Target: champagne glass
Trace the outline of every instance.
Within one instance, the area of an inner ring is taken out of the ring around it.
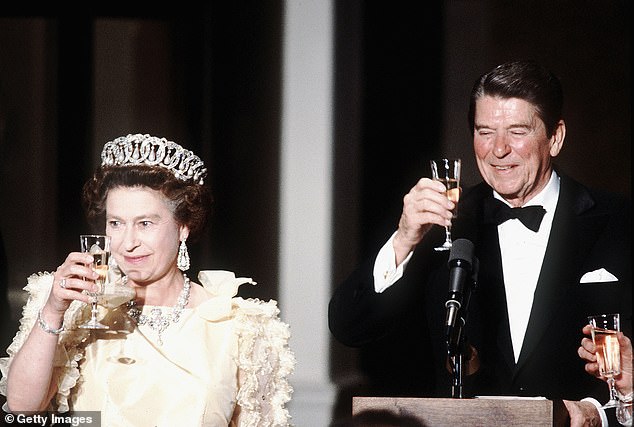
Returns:
[[[95,281],[97,287],[97,291],[85,292],[92,297],[91,304],[91,318],[85,323],[78,327],[85,329],[108,329],[108,326],[101,323],[97,317],[98,311],[97,302],[98,298],[103,292],[108,273],[108,265],[110,254],[110,237],[103,235],[80,235],[80,240],[81,252],[90,253],[93,257],[93,262],[90,267],[100,275]]]
[[[604,314],[589,316],[588,319],[591,326],[591,332],[593,341],[596,347],[596,353],[599,366],[599,371],[602,376],[606,378],[609,386],[610,394],[610,400],[601,407],[608,408],[617,407],[619,402],[614,376],[620,375],[620,349],[617,334],[620,330],[620,317],[618,313],[614,314]]]
[[[449,199],[456,204],[452,212],[453,218],[457,218],[457,205],[459,200],[460,192],[461,159],[457,158],[444,158],[430,161],[432,175],[432,179],[443,183],[446,188],[446,194]],[[450,250],[452,246],[451,226],[445,226],[445,241],[441,246],[434,248],[437,251],[443,251]]]
[[[136,293],[133,287],[128,285],[127,276],[123,275],[122,274],[113,256],[110,256],[108,263],[108,274],[101,293],[97,297],[97,304],[106,308],[113,310],[118,308],[136,297]]]

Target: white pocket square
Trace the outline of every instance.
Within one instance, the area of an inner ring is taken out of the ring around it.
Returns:
[[[615,276],[603,268],[584,274],[580,280],[580,283],[613,282],[619,280]]]

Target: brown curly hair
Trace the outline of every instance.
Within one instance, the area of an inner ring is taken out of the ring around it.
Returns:
[[[88,221],[95,225],[105,222],[105,204],[109,190],[118,187],[146,187],[160,192],[174,207],[174,216],[178,225],[187,225],[190,231],[188,241],[196,241],[208,226],[213,199],[208,186],[184,181],[176,178],[170,171],[163,168],[141,165],[125,166],[103,166],[97,169],[93,177],[84,184],[82,196],[82,200]]]

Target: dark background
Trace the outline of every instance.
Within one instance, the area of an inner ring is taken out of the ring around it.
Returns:
[[[82,185],[94,168],[103,142],[136,131],[169,138],[200,154],[207,165],[215,198],[212,227],[199,244],[190,246],[192,270],[221,268],[258,279],[259,286],[246,289],[248,296],[277,299],[279,228],[280,135],[284,2],[268,0],[247,2],[212,2],[194,7],[153,5],[151,11],[108,6],[77,9],[72,17],[54,10],[22,10],[19,4],[0,6],[0,227],[7,253],[9,290],[20,291],[30,273],[54,270],[65,253],[77,248],[76,236],[87,229],[78,195]],[[332,258],[332,288],[349,273],[355,264],[381,244],[396,227],[403,195],[425,171],[425,160],[442,153],[461,155],[465,161],[465,184],[478,180],[465,116],[472,81],[498,63],[530,57],[541,61],[561,77],[566,96],[567,141],[558,161],[565,171],[591,186],[600,186],[631,195],[630,2],[626,0],[594,1],[507,1],[377,2],[355,0],[334,2],[334,172]],[[331,379],[344,390],[364,381],[357,365],[358,353],[333,342],[331,352]],[[18,299],[4,335],[10,337],[16,329]]]

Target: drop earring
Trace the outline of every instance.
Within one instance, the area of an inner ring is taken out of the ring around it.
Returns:
[[[180,244],[179,249],[177,260],[177,266],[182,272],[187,271],[190,267],[190,259],[185,241],[185,239],[183,239]]]

